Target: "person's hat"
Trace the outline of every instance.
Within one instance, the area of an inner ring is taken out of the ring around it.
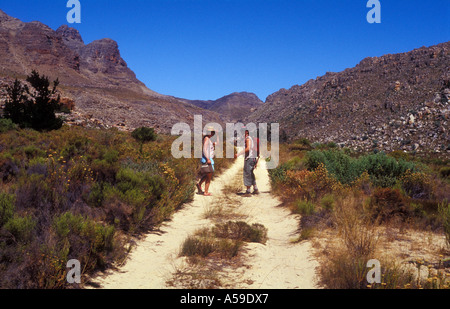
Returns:
[[[213,126],[209,126],[206,128],[207,132],[215,132],[216,131],[214,127]]]

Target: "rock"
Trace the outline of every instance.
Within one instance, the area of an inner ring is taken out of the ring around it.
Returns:
[[[393,143],[401,142],[409,150],[419,144],[417,151],[427,152],[436,149],[437,145],[448,144],[448,131],[436,134],[436,122],[441,121],[440,128],[447,127],[449,114],[442,120],[450,92],[450,74],[444,74],[450,65],[450,41],[429,47],[422,47],[406,53],[381,56],[376,62],[371,58],[366,58],[353,68],[349,68],[341,72],[326,75],[275,93],[267,97],[265,104],[248,117],[247,122],[279,123],[286,132],[291,131],[302,137],[317,141],[324,140],[334,132],[338,132],[334,143],[342,143],[351,141],[354,148],[370,148],[372,139],[380,140],[378,146],[381,150],[391,148],[391,137],[399,138]],[[315,117],[318,106],[327,106],[326,118]],[[341,93],[337,89],[347,89],[349,90]],[[362,137],[369,134],[369,140]],[[422,135],[420,144],[418,134]],[[358,133],[357,139],[353,138]],[[336,89],[331,86],[337,85]]]
[[[223,125],[228,118],[216,112],[200,108],[189,103],[182,99],[160,94],[151,90],[143,83],[137,79],[135,74],[128,66],[125,60],[121,56],[118,43],[110,38],[96,40],[89,44],[85,44],[80,34],[76,29],[63,25],[55,31],[40,22],[33,22],[27,23],[9,16],[0,9],[0,78],[13,78],[17,76],[28,76],[33,69],[53,80],[59,78],[61,95],[75,101],[77,110],[82,114],[90,114],[98,120],[98,124],[105,127],[112,126],[120,121],[120,117],[125,116],[129,127],[136,127],[151,125],[158,125],[160,129],[159,133],[169,133],[174,124],[183,122],[193,126],[193,115],[202,115],[204,123],[215,122]],[[88,125],[98,125],[92,121],[88,121]],[[120,106],[130,106],[122,110]],[[0,107],[4,99],[0,98]]]

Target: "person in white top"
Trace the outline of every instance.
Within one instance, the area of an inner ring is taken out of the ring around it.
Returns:
[[[214,162],[215,148],[216,142],[214,142],[210,139],[215,135],[215,129],[211,127],[208,129],[208,133],[203,139],[203,153],[201,161],[202,167],[200,171],[200,180],[196,185],[199,194],[203,194],[205,196],[209,196],[213,195],[209,192],[210,183],[212,179],[215,168],[214,167]],[[203,183],[205,183],[205,190],[203,193],[202,186]]]

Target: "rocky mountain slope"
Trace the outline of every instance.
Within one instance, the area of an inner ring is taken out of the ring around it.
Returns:
[[[60,89],[63,95],[75,101],[76,111],[72,117],[74,122],[98,123],[106,127],[116,126],[125,129],[130,129],[142,126],[156,127],[157,131],[167,133],[175,123],[182,122],[192,124],[194,115],[202,115],[204,120],[222,123],[225,118],[215,112],[202,109],[185,101],[168,96],[159,94],[149,89],[137,79],[134,73],[121,56],[117,42],[110,39],[101,39],[86,45],[78,31],[67,26],[62,26],[55,31],[38,21],[26,23],[9,16],[0,10],[0,85],[2,89],[15,78],[23,79],[34,69],[52,79],[58,78],[61,82]]]
[[[206,101],[200,100],[183,100],[187,103],[192,104],[201,108],[216,112],[224,116],[232,122],[234,123],[243,121],[247,117],[263,104],[264,102],[259,99],[254,93],[244,92],[236,92],[229,95],[223,97],[216,100],[210,100]]]
[[[418,48],[410,52],[363,59],[357,66],[338,73],[329,73],[301,85],[296,85],[289,89],[282,89],[268,97],[265,104],[246,120],[257,122],[279,122],[281,128],[291,140],[304,137],[317,142],[334,142],[346,147],[363,150],[382,149],[386,151],[401,150],[432,151],[450,153],[449,119],[450,113],[450,41],[435,46]]]

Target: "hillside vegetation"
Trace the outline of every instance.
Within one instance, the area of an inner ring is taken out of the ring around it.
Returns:
[[[170,216],[180,205],[193,199],[197,166],[197,159],[175,160],[170,153],[172,137],[158,136],[155,141],[144,143],[133,138],[130,134],[113,129],[109,130],[88,129],[64,126],[59,130],[41,133],[30,129],[18,129],[9,120],[1,119],[0,148],[0,288],[62,288],[75,287],[66,282],[67,260],[76,259],[81,262],[83,275],[108,267],[111,263],[122,261],[130,248],[130,239],[156,227]],[[218,159],[216,165],[218,171],[227,161]]]
[[[387,154],[383,152],[355,153],[348,149],[338,148],[335,143],[323,144],[312,144],[305,138],[289,144],[282,145],[280,166],[270,172],[272,188],[293,212],[302,215],[299,223],[300,235],[297,241],[312,240],[321,263],[320,274],[322,285],[327,288],[449,288],[450,246],[450,182],[448,170],[449,160],[431,156],[419,157],[400,151]],[[382,280],[380,284],[369,284],[366,279],[369,269],[365,266],[370,259],[379,259],[381,266]]]

